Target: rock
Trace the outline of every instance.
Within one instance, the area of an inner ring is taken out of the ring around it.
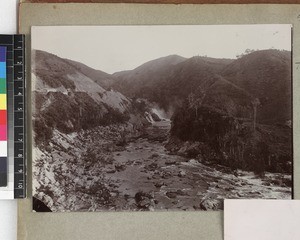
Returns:
[[[153,212],[155,210],[153,206],[151,204],[148,208],[148,210]]]
[[[293,182],[292,179],[283,179],[283,184],[281,184],[285,187],[292,187],[293,186]]]
[[[170,172],[161,172],[160,175],[163,179],[167,179],[173,176]]]
[[[242,194],[238,192],[238,193],[235,194],[239,197],[243,197],[245,195],[242,195]]]
[[[183,195],[187,195],[187,194],[183,192],[183,191],[179,189],[179,190],[176,191],[177,194],[183,196]]]
[[[116,171],[116,169],[114,168],[112,169],[110,169],[106,170],[106,173],[115,173]]]
[[[230,191],[234,190],[234,187],[225,187],[224,190],[226,191]]]
[[[201,152],[201,143],[195,142],[191,142],[187,141],[186,143],[185,141],[178,151],[178,154],[182,156],[190,157],[194,157],[198,156]]]
[[[153,185],[158,188],[159,188],[165,185],[165,183],[163,182],[158,182]]]
[[[110,195],[113,197],[115,197],[119,194],[115,192],[111,192]]]
[[[212,183],[208,183],[210,187],[215,187],[219,186],[220,187],[218,184],[218,182],[210,182]]]
[[[153,171],[157,169],[158,165],[156,163],[152,163],[144,168],[148,169],[147,170]]]
[[[205,199],[201,201],[200,205],[199,205],[201,210],[206,210],[204,211],[213,210],[218,210],[222,209],[222,202],[221,200],[213,199]]]
[[[178,154],[181,155],[185,156],[186,154],[186,152],[188,148],[188,142],[185,142],[180,148],[178,151]]]
[[[176,161],[174,160],[168,160],[164,163],[167,165],[171,165],[176,163]]]
[[[130,197],[130,195],[126,193],[125,195],[124,193],[124,196],[126,199]]]
[[[117,164],[116,163],[115,168],[117,171],[121,171],[125,169],[125,165],[123,164]]]
[[[260,195],[262,194],[258,191],[253,191],[255,190],[251,191],[250,193]]]
[[[149,157],[151,159],[159,157],[159,154],[155,153],[153,154]]]
[[[52,212],[50,208],[45,204],[37,198],[33,197],[33,210],[39,212]]]
[[[138,203],[138,206],[141,208],[147,208],[151,206],[151,202],[150,199],[145,199],[141,201]]]
[[[190,159],[188,162],[192,164],[195,164],[200,163],[198,161],[194,159]]]
[[[135,201],[138,202],[142,201],[145,197],[149,197],[148,194],[141,191],[140,191],[136,193],[135,196]]]
[[[265,186],[271,186],[271,183],[269,182],[263,182],[262,184]]]
[[[179,178],[180,177],[182,177],[186,176],[186,171],[182,170],[178,173]]]
[[[139,192],[135,194],[135,201],[137,205],[138,208],[144,210],[154,210],[153,206],[154,204],[154,200],[152,195],[151,194],[140,191]]]
[[[126,145],[126,141],[120,141],[116,143],[116,146],[120,147],[124,147]]]
[[[200,209],[200,207],[195,205],[193,205],[193,209],[198,210]],[[183,210],[184,210],[184,209],[183,208]]]
[[[167,192],[166,195],[168,198],[176,198],[177,197],[177,193],[175,192]]]

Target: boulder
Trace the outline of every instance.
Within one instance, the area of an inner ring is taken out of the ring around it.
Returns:
[[[176,198],[177,196],[177,192],[167,192],[166,195],[168,198]]]
[[[117,171],[121,171],[125,169],[127,167],[123,164],[117,164],[116,163],[115,168]]]
[[[106,170],[106,173],[115,173],[116,171],[116,169],[114,168],[110,168]]]
[[[155,153],[153,153],[149,158],[151,159],[159,157],[159,154]]]
[[[159,188],[165,185],[165,183],[163,182],[158,182],[153,185],[158,188]]]
[[[182,170],[178,173],[179,178],[180,177],[182,177],[186,176],[186,171]]]
[[[176,163],[176,161],[171,159],[168,160],[164,163],[167,165],[172,165]]]
[[[134,199],[135,197],[136,206],[137,204],[138,209],[143,210],[153,211],[154,209],[154,205],[155,205],[153,196],[151,194],[140,191],[136,193]]]
[[[155,163],[152,163],[148,165],[145,167],[147,170],[153,171],[157,169],[158,167],[159,166]]]
[[[212,210],[219,210],[223,208],[222,200],[214,199],[203,199],[200,203],[200,209],[205,211]]]

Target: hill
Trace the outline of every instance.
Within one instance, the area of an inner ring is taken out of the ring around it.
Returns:
[[[217,75],[210,78],[210,86],[206,87],[206,80],[202,76],[199,90],[191,93],[173,115],[172,120],[171,137],[166,147],[172,152],[186,154],[191,157],[203,159],[207,162],[225,165],[235,168],[239,168],[253,171],[260,173],[264,171],[291,172],[292,154],[292,133],[290,124],[291,120],[291,57],[290,53],[276,50],[254,52],[234,61],[228,65]]]
[[[90,71],[88,67],[43,51],[33,50],[32,79],[32,84],[34,89],[33,100],[33,116],[36,142],[40,143],[44,143],[51,138],[53,131],[56,129],[64,133],[69,133],[83,129],[88,129],[97,126],[102,126],[120,123],[129,123],[132,125],[142,126],[146,121],[143,116],[144,112],[139,112],[133,105],[131,100],[119,92],[112,90],[109,91],[100,86],[93,77],[96,72]],[[101,76],[106,74],[101,72]]]
[[[275,50],[264,50],[262,51],[258,51],[251,53],[236,60],[230,64],[222,71],[221,75],[228,80],[251,94],[252,98],[257,98],[259,102],[257,117],[259,122],[276,122],[283,123],[291,119],[291,52]]]
[[[196,89],[209,87],[214,81],[215,75],[220,72],[223,68],[232,61],[228,59],[216,59],[204,57],[195,57],[188,59],[175,55],[171,55],[148,62],[133,70],[114,74],[116,81],[112,86],[127,96],[145,98],[153,102],[155,102],[166,111],[173,111],[173,109],[180,105],[183,99],[192,91]]]
[[[64,59],[69,62],[69,64],[74,66],[77,70],[85,75],[89,78],[91,79],[102,87],[107,90],[114,80],[113,76],[109,74],[99,70],[96,70],[83,64],[82,63],[71,60],[68,60]]]
[[[203,100],[204,104],[212,105],[219,109],[224,109],[237,116],[252,118],[252,104],[257,101],[257,121],[264,123],[272,122],[285,123],[291,119],[291,53],[286,51],[272,50],[263,50],[250,53],[236,60],[230,59],[217,59],[197,56],[187,59],[174,55],[154,60],[144,64],[134,70],[115,73],[113,87],[127,96],[133,97],[144,98],[156,103],[167,112],[174,112],[190,94],[197,96],[206,96]],[[245,113],[245,107],[249,109],[249,114]],[[241,102],[243,109],[237,109]]]
[[[136,69],[122,73],[115,74],[118,89],[126,95],[145,98],[151,102],[155,102],[172,116],[172,126],[167,147],[173,153],[183,153],[220,164],[255,171],[290,171],[292,156],[291,148],[292,144],[291,139],[291,52],[276,50],[263,50],[253,52],[234,60],[228,59],[217,59],[197,56],[172,63],[160,64],[162,59],[154,60]],[[151,66],[155,66],[155,71],[151,71]]]

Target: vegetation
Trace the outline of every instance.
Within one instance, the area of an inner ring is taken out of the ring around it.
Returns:
[[[190,142],[189,147],[183,150],[191,156],[211,162],[228,166],[234,169],[241,169],[253,171],[260,175],[266,170],[274,172],[291,172],[289,164],[292,160],[288,140],[290,136],[289,132],[290,130],[286,127],[271,126],[258,124],[256,130],[254,131],[252,122],[248,120],[244,120],[230,116],[225,113],[206,105],[199,106],[196,108],[190,106],[190,101],[186,100],[181,108],[178,108],[173,117],[173,122],[171,130],[171,136],[179,139],[177,151],[182,151],[182,142]],[[274,148],[274,138],[277,145],[280,149]],[[172,144],[168,147],[171,148]]]
[[[42,94],[36,93],[38,99],[46,101],[47,99],[51,102],[47,108],[39,110],[38,118],[34,119],[33,124],[35,135],[35,142],[39,145],[47,145],[52,135],[53,130],[56,129],[64,133],[70,133],[75,131],[79,131],[83,129],[89,129],[98,126],[106,126],[111,124],[128,122],[129,118],[129,114],[120,112],[103,103],[101,105],[96,103],[87,93],[76,92],[73,98],[60,92],[50,92],[45,96],[43,98]]]

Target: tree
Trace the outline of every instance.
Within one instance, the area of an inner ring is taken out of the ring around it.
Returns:
[[[198,110],[202,105],[203,101],[205,97],[205,92],[202,90],[198,90],[195,95],[193,92],[188,95],[188,100],[189,108],[191,108],[195,110],[196,120],[198,117]]]
[[[257,114],[257,106],[260,105],[260,102],[258,98],[256,98],[252,100],[253,112],[253,129],[255,132],[256,128]]]

